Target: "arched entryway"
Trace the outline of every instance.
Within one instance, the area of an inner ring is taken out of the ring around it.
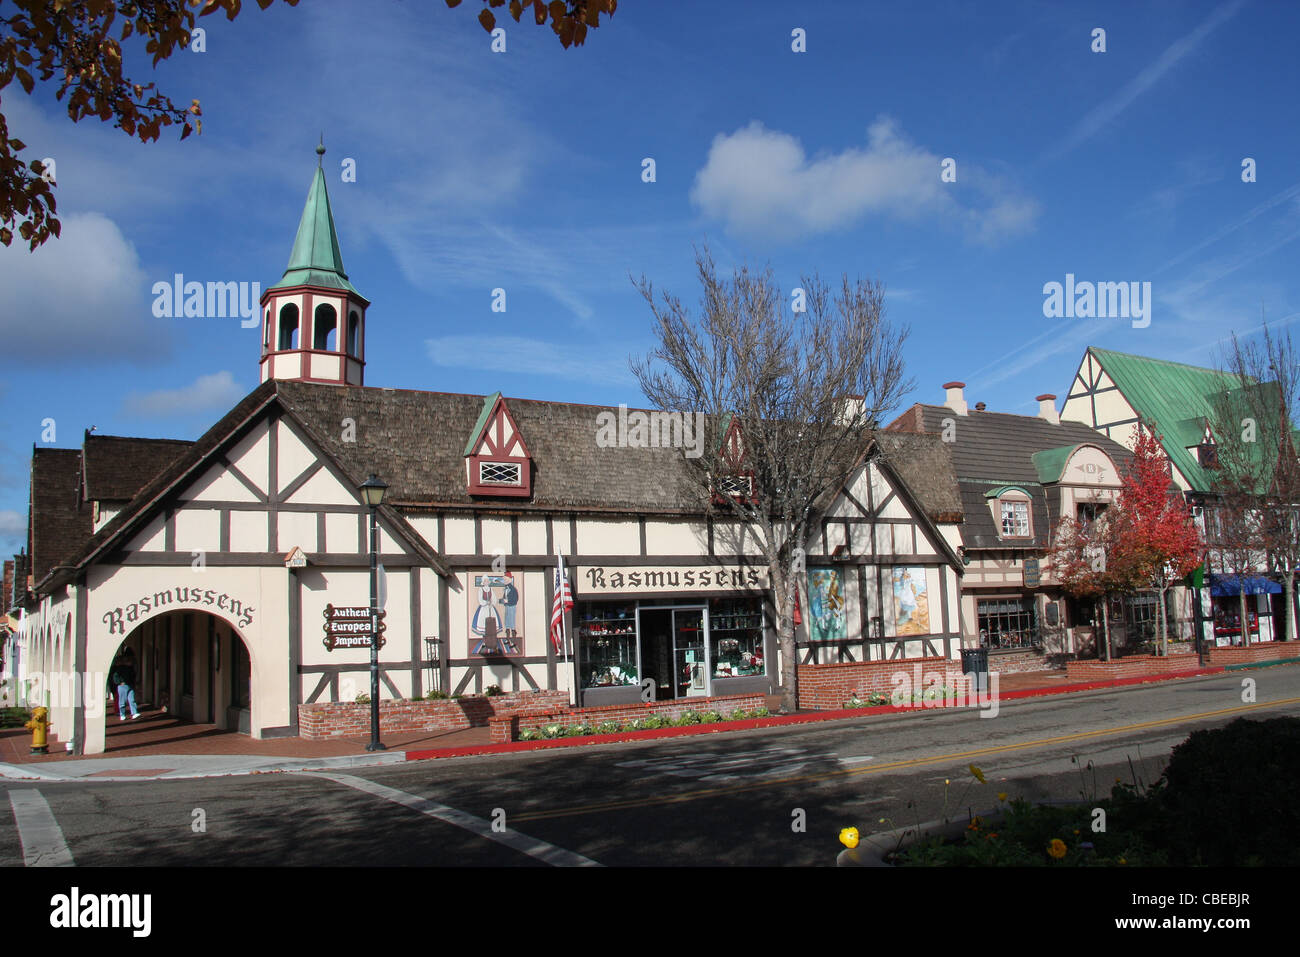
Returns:
[[[178,610],[159,615],[139,624],[114,651],[114,662],[126,647],[132,649],[137,676],[136,703],[144,711],[248,735],[251,726],[252,664],[248,647],[237,629],[220,617],[198,610]],[[104,711],[109,728],[119,722],[115,690]]]

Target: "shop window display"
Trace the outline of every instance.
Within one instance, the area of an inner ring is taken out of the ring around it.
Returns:
[[[581,671],[583,686],[588,688],[626,686],[637,684],[637,641],[635,605],[627,603],[581,603],[575,609],[575,622],[581,657]]]
[[[766,674],[763,650],[763,616],[761,599],[714,599],[710,604],[710,632],[712,643],[712,673],[715,678],[758,676]]]

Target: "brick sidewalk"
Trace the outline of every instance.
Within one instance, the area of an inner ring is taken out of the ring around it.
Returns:
[[[306,740],[295,737],[258,740],[236,732],[220,730],[211,725],[182,721],[175,716],[157,711],[143,711],[140,719],[120,722],[115,714],[108,719],[105,753],[89,757],[113,758],[152,755],[249,755],[263,757],[309,758],[344,756],[364,753],[369,736],[315,740]],[[489,743],[489,728],[483,727],[456,731],[412,732],[380,736],[389,750],[422,749],[479,745]],[[49,756],[29,754],[31,733],[23,728],[0,730],[0,763],[16,764],[64,761],[71,757],[63,741],[51,735]]]

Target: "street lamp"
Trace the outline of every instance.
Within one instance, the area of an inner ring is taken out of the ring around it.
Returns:
[[[367,751],[387,750],[379,739],[379,670],[378,661],[379,639],[378,581],[377,570],[378,537],[377,508],[382,504],[388,486],[372,473],[360,487],[361,494],[370,511],[370,547],[369,552],[370,574],[370,693],[371,715],[371,742],[366,746]]]

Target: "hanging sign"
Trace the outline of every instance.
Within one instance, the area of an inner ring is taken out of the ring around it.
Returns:
[[[370,647],[371,637],[370,609],[366,606],[339,606],[327,605],[323,611],[325,622],[323,627],[325,634],[323,642],[327,650],[342,648]],[[379,634],[378,645],[381,649],[385,643],[383,633],[386,628],[385,612],[381,610],[378,614],[377,630]]]

